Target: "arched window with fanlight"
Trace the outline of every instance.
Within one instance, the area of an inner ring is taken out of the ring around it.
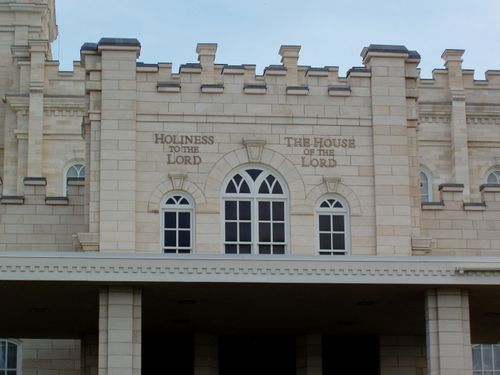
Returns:
[[[21,345],[19,341],[10,339],[0,339],[0,375],[21,375]]]
[[[76,181],[84,181],[85,177],[85,164],[82,162],[76,162],[71,164],[66,168],[64,176],[63,192],[65,196],[67,193],[67,189],[68,183],[70,183]]]
[[[350,248],[349,213],[347,203],[339,197],[335,196],[323,197],[318,203],[316,210],[317,215],[318,235],[318,250],[320,255],[344,255],[348,253]]]
[[[432,200],[432,180],[430,174],[427,170],[421,168],[419,177],[420,181],[420,194],[421,202],[431,202]]]
[[[500,184],[500,169],[493,169],[495,170],[491,170],[487,175],[487,184],[496,184],[496,185]]]
[[[162,248],[164,253],[183,254],[191,253],[193,251],[194,227],[194,220],[193,216],[194,208],[190,197],[182,193],[174,193],[169,195],[162,201]]]
[[[288,193],[284,181],[276,173],[259,166],[250,166],[233,173],[224,185],[223,197],[223,227],[224,249],[226,254],[284,254],[288,251],[287,246],[288,231],[287,227],[288,223],[287,217],[288,213]]]

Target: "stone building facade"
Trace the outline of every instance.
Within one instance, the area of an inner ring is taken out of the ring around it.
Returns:
[[[85,43],[72,72],[61,72],[51,57],[50,44],[57,36],[53,0],[0,0],[0,180],[0,290],[8,308],[0,309],[0,374],[150,374],[162,372],[181,374],[426,374],[430,375],[491,374],[500,370],[500,256],[500,72],[487,71],[484,80],[475,80],[473,72],[462,69],[462,50],[443,51],[444,69],[434,70],[432,79],[419,78],[419,54],[403,46],[371,45],[361,51],[363,66],[351,68],[343,78],[336,67],[299,66],[299,46],[283,45],[279,50],[281,65],[269,65],[260,76],[253,65],[216,64],[217,44],[197,44],[198,62],[181,65],[176,74],[169,63],[147,64],[138,62],[141,46],[136,39],[103,38],[97,43]]]

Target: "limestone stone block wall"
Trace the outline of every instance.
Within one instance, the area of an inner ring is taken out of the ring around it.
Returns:
[[[80,340],[43,339],[21,339],[22,343],[22,374],[27,375],[80,375],[80,371],[81,363],[80,359],[81,355]]]
[[[74,251],[74,240],[72,235],[81,232],[85,232],[87,227],[85,223],[84,206],[84,186],[81,184],[68,186],[68,198],[47,199],[45,186],[25,186],[25,197],[13,197],[9,198],[3,197],[0,201],[0,251],[11,251],[15,250],[24,251]]]
[[[421,235],[432,241],[432,255],[498,255],[500,250],[498,190],[500,186],[486,186],[489,171],[500,169],[500,76],[498,71],[487,71],[483,79],[474,79],[474,72],[461,67],[463,50],[446,50],[442,56],[445,62],[445,69],[434,70],[432,79],[419,79],[419,105],[420,123],[418,129],[419,158],[421,167],[427,171],[431,182],[432,202],[422,204]]]
[[[427,375],[426,349],[425,337],[421,336],[380,336],[380,375]]]

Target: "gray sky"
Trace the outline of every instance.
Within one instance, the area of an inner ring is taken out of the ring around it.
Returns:
[[[61,59],[61,70],[72,70],[72,60],[78,60],[80,47],[85,42],[96,42],[102,37],[137,37],[142,45],[140,60],[147,63],[172,62],[176,72],[179,64],[198,61],[195,49],[198,42],[218,42],[216,62],[232,64],[256,64],[258,74],[268,65],[280,63],[278,51],[281,44],[302,44],[299,63],[303,65],[321,66],[330,65],[339,66],[342,76],[350,67],[362,65],[360,54],[363,47],[371,44],[402,44],[419,52],[422,57],[421,68],[423,77],[430,77],[433,68],[442,68],[441,52],[447,48],[465,49],[464,68],[476,69],[476,79],[483,79],[487,69],[500,69],[500,0],[358,0],[354,1],[344,0],[210,0],[56,0],[59,39],[53,44],[54,59]]]

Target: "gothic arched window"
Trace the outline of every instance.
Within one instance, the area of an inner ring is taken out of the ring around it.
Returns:
[[[175,253],[180,254],[191,253],[193,249],[194,229],[194,220],[193,215],[194,209],[190,198],[182,193],[174,193],[167,196],[162,203],[162,248],[164,253]]]
[[[232,174],[224,186],[223,196],[224,240],[224,251],[228,254],[283,254],[287,253],[288,223],[288,194],[283,180],[273,172],[259,166],[251,166]]]
[[[319,255],[344,255],[348,253],[350,244],[349,221],[349,216],[347,203],[340,198],[335,196],[331,196],[322,199],[317,206],[316,211],[317,215],[318,231]]]

